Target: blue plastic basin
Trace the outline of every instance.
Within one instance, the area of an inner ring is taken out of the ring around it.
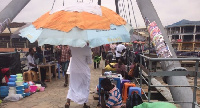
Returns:
[[[14,82],[9,82],[7,83],[9,87],[15,87],[16,85],[16,83]]]
[[[26,93],[25,92],[25,96],[30,96],[30,92]]]
[[[24,89],[27,89],[28,87],[28,83],[24,83],[23,86],[24,84]]]
[[[23,94],[24,93],[24,89],[20,90],[16,90],[16,94]]]
[[[23,84],[22,86],[16,86],[16,90],[20,90],[24,89],[24,88]]]
[[[16,78],[18,76],[16,75],[10,75],[11,78]]]
[[[18,79],[15,78],[9,78],[9,82],[14,82]]]

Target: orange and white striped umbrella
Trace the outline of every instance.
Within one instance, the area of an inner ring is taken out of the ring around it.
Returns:
[[[33,22],[33,24],[37,29],[40,28],[45,28],[58,30],[66,32],[69,32],[72,28],[77,27],[84,30],[89,29],[93,29],[108,30],[110,29],[110,25],[112,24],[117,25],[125,25],[126,23],[126,22],[123,18],[113,11],[105,7],[101,6],[102,14],[102,16],[86,12],[76,12],[64,11],[64,10],[56,12],[52,14],[49,13],[51,12],[48,12]]]
[[[32,42],[36,40],[38,40],[39,45],[47,44],[58,45],[58,44],[63,45],[68,45],[78,47],[82,47],[88,43],[92,46],[89,47],[95,47],[104,44],[106,44],[118,42],[129,42],[130,40],[130,33],[134,31],[133,30],[126,22],[123,18],[113,11],[105,7],[97,5],[91,4],[79,3],[75,3],[77,4],[71,4],[69,5],[56,10],[56,9],[50,11],[43,15],[35,21],[31,25],[20,32],[22,37],[26,37]]]

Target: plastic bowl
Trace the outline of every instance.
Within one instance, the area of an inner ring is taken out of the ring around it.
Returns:
[[[16,86],[16,90],[20,90],[24,89],[24,85],[20,85],[22,86]]]
[[[41,88],[41,84],[36,84],[36,85],[38,88],[39,90]]]
[[[17,81],[23,81],[23,77],[16,77]]]
[[[6,84],[10,87],[15,87],[16,85],[16,83],[14,82],[9,82]]]
[[[15,75],[18,77],[22,77],[22,74],[20,73]]]
[[[45,87],[41,87],[40,90],[40,92],[43,92],[45,89]]]
[[[16,85],[19,86],[23,85],[23,81],[16,81]]]
[[[25,92],[25,96],[30,96],[30,92],[26,93]]]
[[[27,89],[29,87],[28,83],[23,83],[25,89]]]
[[[14,82],[18,79],[15,78],[9,78],[9,82]]]
[[[29,87],[28,89],[25,89],[24,92],[25,93],[31,92],[30,91]]]
[[[30,88],[30,92],[33,93],[37,91],[37,86],[33,85],[31,85]]]
[[[22,97],[25,97],[25,93],[24,94],[23,92]]]
[[[16,90],[16,94],[23,94],[24,93],[24,89],[20,90]]]
[[[10,75],[11,78],[16,78],[18,76],[16,75]]]

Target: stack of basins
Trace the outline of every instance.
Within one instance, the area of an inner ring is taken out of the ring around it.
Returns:
[[[7,86],[0,86],[0,97],[4,98],[4,97],[8,96],[9,91],[9,87]]]
[[[24,90],[23,79],[22,74],[15,74],[17,75],[16,80],[17,78],[16,85],[16,93],[19,94],[21,94],[24,98],[25,96]]]
[[[16,82],[14,81],[18,80],[15,78],[18,76],[14,75],[10,75],[9,82],[7,83],[9,87],[9,94],[7,95],[11,95],[16,94]]]

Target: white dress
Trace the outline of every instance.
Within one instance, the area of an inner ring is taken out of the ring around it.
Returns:
[[[68,68],[66,74],[70,74],[70,69],[71,63],[70,61],[69,63]],[[70,56],[70,60],[71,61],[72,56],[71,58]]]
[[[90,69],[88,65],[89,64],[93,63],[92,62],[91,48],[86,46],[82,48],[76,47],[70,47],[72,55],[70,68],[70,79],[69,88],[67,96],[68,99],[70,99],[75,102],[79,104],[87,103],[88,101],[90,85],[90,78],[91,74],[90,73]]]

